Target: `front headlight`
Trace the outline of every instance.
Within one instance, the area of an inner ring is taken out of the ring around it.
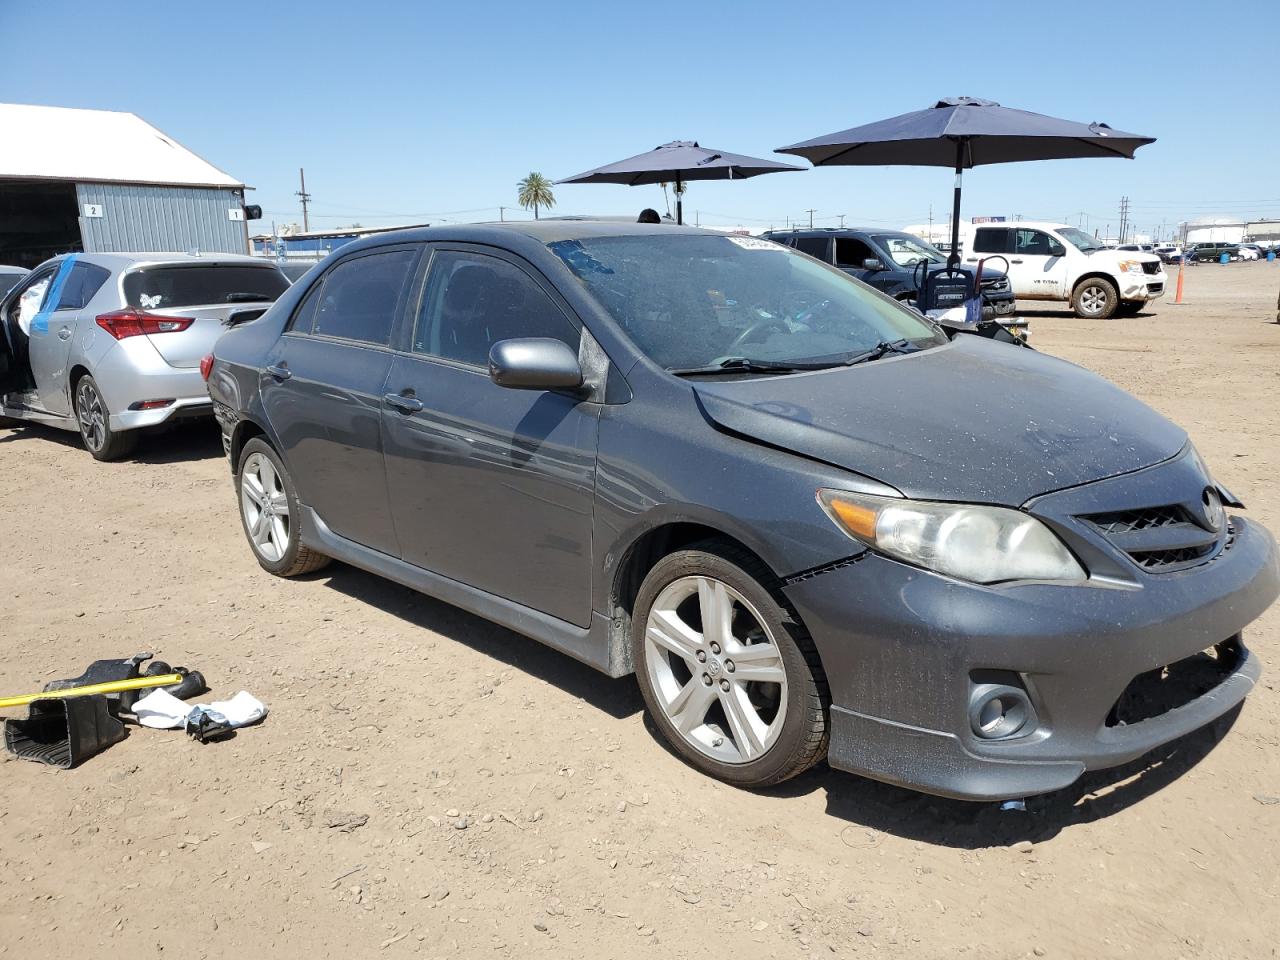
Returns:
[[[1134,274],[1142,274],[1144,271],[1141,262],[1133,260],[1125,260],[1120,262],[1119,266],[1123,271]]]
[[[1042,522],[1017,510],[988,506],[916,501],[821,488],[817,499],[830,518],[849,536],[890,557],[971,582],[988,583],[1013,580],[1084,581],[1087,574],[1063,543]]]

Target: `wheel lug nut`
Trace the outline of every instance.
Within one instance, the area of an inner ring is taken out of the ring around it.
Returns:
[[[705,662],[707,658],[707,655],[705,651],[699,650],[696,655],[697,660],[700,662]]]
[[[726,670],[731,673],[735,671],[735,666],[732,660],[726,660],[724,665]]]
[[[714,654],[719,654],[721,651],[720,645],[713,641],[710,645],[711,652]]]
[[[730,687],[729,681],[726,679],[722,679],[720,682],[720,687],[722,691],[727,692],[729,691]]]
[[[705,673],[702,676],[703,683],[708,686],[712,685],[712,679],[709,674]]]

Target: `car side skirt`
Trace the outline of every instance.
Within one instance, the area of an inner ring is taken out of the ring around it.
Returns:
[[[311,507],[301,505],[301,538],[305,544],[335,559],[383,577],[469,612],[547,645],[615,678],[632,673],[630,658],[620,635],[609,618],[593,612],[590,628],[583,628],[372,549],[334,533]]]

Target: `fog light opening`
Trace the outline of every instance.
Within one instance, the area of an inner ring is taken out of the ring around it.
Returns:
[[[983,684],[975,687],[971,695],[970,706],[970,717],[972,730],[979,738],[991,740],[1009,738],[1027,731],[1033,714],[1025,691],[1011,686],[995,684]]]

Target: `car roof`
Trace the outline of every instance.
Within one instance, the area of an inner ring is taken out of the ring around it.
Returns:
[[[94,252],[74,254],[77,259],[118,271],[141,265],[195,265],[199,264],[214,265],[232,264],[252,266],[275,267],[274,261],[243,254],[214,253],[142,252]],[[57,262],[73,254],[68,253],[51,258],[46,263]]]

